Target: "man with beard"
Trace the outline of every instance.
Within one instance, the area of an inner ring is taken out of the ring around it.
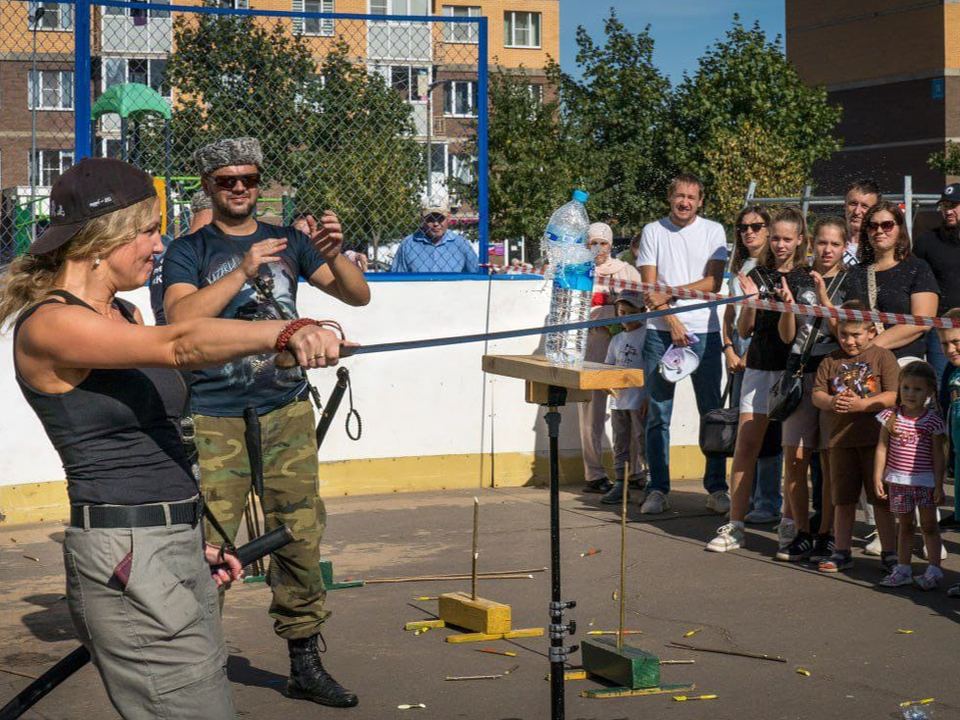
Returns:
[[[305,377],[299,368],[280,369],[270,354],[192,373],[192,401],[203,491],[208,504],[232,541],[238,530],[251,480],[250,465],[244,449],[245,414],[254,411],[259,418],[263,465],[263,504],[266,531],[285,523],[293,532],[296,540],[273,556],[267,579],[274,594],[270,609],[276,634],[288,641],[292,673],[286,687],[286,695],[336,707],[354,707],[359,699],[333,679],[319,660],[317,641],[328,612],[324,607],[326,591],[321,577],[319,547],[325,526],[325,508],[318,491],[318,466],[313,411],[307,396]],[[194,318],[215,317],[253,321],[278,318],[274,301],[295,319],[298,278],[353,306],[369,302],[369,289],[361,271],[342,254],[343,237],[337,217],[330,211],[308,225],[309,235],[291,228],[258,223],[255,214],[261,179],[262,154],[258,141],[252,138],[227,139],[202,147],[195,155],[204,188],[213,205],[212,223],[174,241],[166,252],[163,277],[165,313],[170,324]],[[213,527],[206,527],[207,537],[216,537]]]

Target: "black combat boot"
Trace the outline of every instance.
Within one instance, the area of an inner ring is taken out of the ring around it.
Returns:
[[[294,699],[306,699],[326,706],[347,708],[358,705],[358,697],[338,684],[324,668],[318,653],[317,636],[305,639],[287,640],[291,663],[291,674],[286,686],[285,696]]]

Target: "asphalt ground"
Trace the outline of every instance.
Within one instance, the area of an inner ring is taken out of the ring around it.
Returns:
[[[676,484],[670,512],[655,518],[640,515],[635,503],[630,506],[627,532],[626,625],[644,632],[629,638],[629,643],[666,659],[695,659],[694,665],[661,666],[663,683],[697,683],[693,695],[716,694],[718,699],[676,703],[670,695],[609,699],[581,699],[581,690],[602,686],[593,680],[567,681],[567,718],[870,719],[901,718],[900,701],[933,697],[932,718],[960,718],[960,683],[956,683],[960,601],[947,598],[943,589],[960,580],[960,545],[956,532],[946,532],[946,583],[938,592],[879,588],[879,561],[855,549],[855,568],[845,574],[829,575],[772,560],[776,542],[773,527],[749,529],[747,549],[720,556],[704,552],[703,546],[723,520],[706,510],[699,483]],[[551,717],[546,638],[453,645],[443,641],[454,630],[436,629],[419,635],[403,630],[404,623],[433,617],[437,603],[416,598],[470,588],[468,581],[379,584],[329,592],[325,663],[339,681],[359,694],[359,707],[340,711],[284,698],[282,690],[288,670],[285,644],[274,636],[266,611],[270,591],[262,584],[235,585],[228,593],[224,619],[236,705],[241,718],[429,718],[538,719]],[[447,492],[331,499],[324,549],[339,579],[469,572],[473,492]],[[38,675],[77,645],[63,598],[62,525],[44,524],[0,530],[0,703],[30,683],[9,671]],[[562,491],[563,596],[579,604],[568,616],[579,623],[576,642],[589,630],[611,630],[617,627],[620,532],[618,512],[599,504],[599,497]],[[542,488],[481,490],[480,570],[486,571],[549,566],[548,492]],[[25,718],[115,718],[94,668],[87,666],[37,705]],[[548,622],[549,572],[540,572],[531,579],[480,582],[480,596],[512,605],[514,627],[544,627]],[[666,648],[671,641],[785,657],[785,663]],[[445,676],[501,674],[518,665],[500,679],[451,682]],[[516,658],[476,652],[480,647],[517,652]],[[423,703],[426,709],[400,710],[397,705]]]

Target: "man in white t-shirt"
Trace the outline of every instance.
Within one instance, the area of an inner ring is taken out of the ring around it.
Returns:
[[[677,347],[689,346],[699,356],[699,365],[691,376],[700,416],[721,406],[722,357],[719,316],[716,309],[703,309],[650,320],[643,350],[648,402],[646,433],[647,457],[650,481],[641,499],[641,513],[659,514],[669,507],[667,498],[670,488],[669,447],[675,384],[665,379],[659,372],[659,362],[671,344]],[[670,185],[668,195],[671,210],[668,216],[643,228],[637,264],[644,282],[717,293],[721,287],[727,256],[727,243],[723,226],[698,216],[703,200],[703,185],[696,176],[684,173],[676,177]],[[703,482],[709,496],[706,507],[722,515],[729,510],[725,464],[723,458],[707,458]],[[697,304],[697,300],[672,299],[661,293],[647,293],[647,306],[652,310],[663,309],[674,303],[680,307]],[[696,335],[697,341],[691,344],[688,335]]]
[[[861,226],[867,211],[882,200],[882,194],[878,184],[870,179],[862,178],[852,182],[845,193],[844,208],[849,243],[844,255],[843,261],[845,266],[850,267],[858,263],[857,256]]]

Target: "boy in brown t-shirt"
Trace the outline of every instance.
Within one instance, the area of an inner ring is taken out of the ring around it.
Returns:
[[[818,368],[812,395],[813,404],[824,412],[828,462],[824,466],[824,489],[830,487],[832,501],[835,507],[836,548],[832,556],[819,563],[818,570],[825,572],[836,572],[852,566],[851,543],[857,501],[863,488],[875,511],[877,527],[883,551],[883,561],[889,554],[896,563],[894,521],[887,504],[877,499],[873,486],[874,460],[880,429],[875,417],[877,413],[896,404],[899,369],[896,357],[889,350],[872,345],[877,333],[873,323],[841,320],[837,324],[840,349],[827,356]],[[860,301],[850,301],[840,306],[845,309],[867,310]]]

